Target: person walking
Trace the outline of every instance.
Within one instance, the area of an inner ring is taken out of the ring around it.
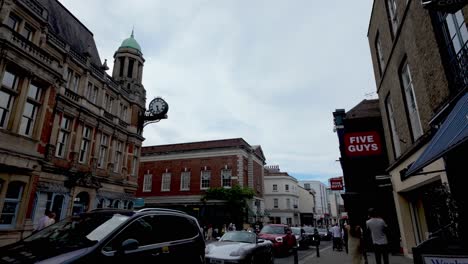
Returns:
[[[55,221],[56,214],[53,212],[52,211],[49,215],[49,217],[46,227],[51,225],[55,224],[56,220]]]
[[[342,234],[341,229],[338,224],[336,224],[331,228],[333,239],[333,250],[336,249],[339,251],[341,251],[342,250],[341,246]]]
[[[366,226],[371,236],[375,254],[376,262],[377,264],[381,264],[382,257],[384,264],[389,264],[388,242],[387,235],[386,236],[387,230],[387,225],[384,220],[377,215],[376,210],[372,208],[368,210],[370,219],[366,221]]]
[[[319,249],[321,238],[317,228],[314,228],[313,238],[312,236],[312,238],[316,247],[316,253],[317,257],[320,257],[320,253]]]
[[[35,232],[39,231],[46,227],[47,226],[50,219],[49,217],[50,211],[51,210],[46,209],[44,215],[39,219],[37,228],[33,231]]]
[[[211,241],[213,238],[213,229],[211,224],[208,225],[206,240],[209,241]]]
[[[346,228],[345,232],[348,234],[348,246],[349,254],[351,258],[352,264],[362,264],[363,262],[363,243],[362,230],[360,226],[356,224],[352,222],[344,228]]]
[[[345,250],[347,254],[349,253],[348,242],[349,236],[349,232],[347,230],[349,229],[349,225],[345,223],[344,222],[343,229],[343,243]]]

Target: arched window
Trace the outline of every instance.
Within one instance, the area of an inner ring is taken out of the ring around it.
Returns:
[[[19,207],[21,202],[21,199],[25,183],[17,181],[13,181],[8,184],[8,188],[5,197],[2,211],[0,217],[0,226],[8,226],[8,225],[12,226],[15,224]]]
[[[130,201],[127,206],[127,209],[132,210],[134,205],[133,206],[133,202],[131,201]]]
[[[121,204],[120,200],[115,200],[113,207],[114,208],[120,208],[120,204]]]

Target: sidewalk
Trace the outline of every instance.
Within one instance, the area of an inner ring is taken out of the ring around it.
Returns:
[[[341,264],[351,264],[351,256],[344,251],[332,251],[331,247],[327,247],[320,250],[320,258],[317,258],[315,253],[299,261],[300,264],[336,264],[334,263]],[[413,260],[409,258],[405,257],[401,255],[390,255],[389,260],[390,264],[413,264]],[[375,257],[373,253],[368,253],[368,264],[376,264]]]

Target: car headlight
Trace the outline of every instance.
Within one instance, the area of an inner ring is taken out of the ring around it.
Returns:
[[[283,242],[283,238],[281,237],[276,237],[275,240],[276,242],[281,243]]]

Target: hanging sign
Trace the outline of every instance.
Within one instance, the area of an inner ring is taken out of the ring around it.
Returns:
[[[379,155],[382,151],[381,148],[382,148],[379,134],[374,131],[369,131],[367,132],[346,133],[344,136],[345,148],[346,155],[350,157],[361,156]]]

